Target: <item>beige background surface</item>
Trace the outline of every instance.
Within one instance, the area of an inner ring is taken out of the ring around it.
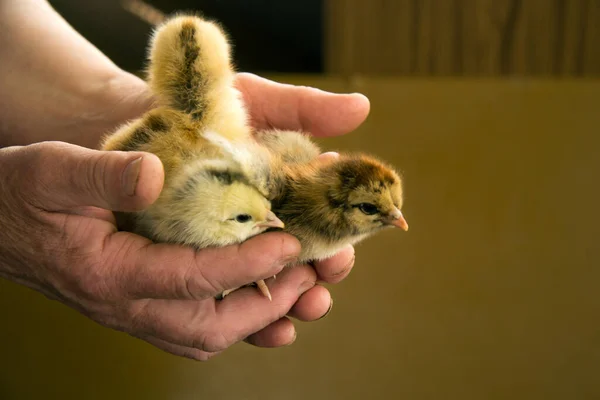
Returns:
[[[372,114],[365,125],[349,136],[321,141],[329,149],[358,149],[373,152],[398,166],[406,177],[406,214],[411,227],[410,232],[386,231],[358,247],[356,268],[347,280],[331,289],[336,303],[330,316],[316,323],[298,323],[298,341],[289,348],[264,350],[241,344],[208,363],[197,363],[167,355],[142,342],[98,326],[78,314],[27,289],[0,280],[0,360],[0,399],[307,399],[595,399],[600,398],[600,230],[598,177],[600,173],[600,81],[443,81],[364,79],[350,82],[280,77],[287,82],[310,84],[333,91],[361,91],[372,99]]]

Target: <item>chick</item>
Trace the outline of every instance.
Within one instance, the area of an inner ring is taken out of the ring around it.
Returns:
[[[199,160],[184,167],[182,172],[168,185],[164,187],[158,199],[146,210],[136,213],[135,225],[137,230],[159,242],[178,243],[198,248],[217,247],[239,243],[270,228],[283,228],[283,224],[271,210],[271,203],[253,186],[249,184],[249,180],[236,166],[221,160]]]
[[[362,154],[342,154],[337,158],[323,161],[317,158],[321,150],[306,136],[297,132],[262,131],[256,134],[257,140],[273,152],[278,152],[279,157],[274,159],[273,170],[280,171],[274,191],[271,195],[273,210],[285,224],[285,231],[297,237],[303,247],[296,263],[302,263],[325,259],[332,256],[349,244],[354,244],[388,227],[397,227],[408,231],[408,225],[401,211],[403,204],[403,189],[401,177],[389,166],[373,157]]]
[[[320,149],[307,136],[299,132],[274,130],[254,132],[248,125],[246,111],[238,93],[233,86],[233,70],[227,38],[217,25],[198,18],[185,16],[171,19],[159,28],[153,38],[150,56],[149,83],[159,107],[127,125],[105,140],[105,149],[150,151],[160,157],[165,167],[165,186],[159,198],[149,209],[139,213],[119,216],[120,225],[159,241],[188,244],[199,248],[237,243],[268,229],[281,228],[298,238],[303,248],[296,264],[329,258],[347,245],[356,243],[387,227],[398,227],[407,230],[408,226],[401,212],[403,200],[402,180],[393,169],[375,158],[361,154],[342,154],[338,159],[319,159]],[[257,283],[265,296],[270,297],[263,280]]]
[[[140,234],[158,242],[179,243],[197,248],[216,247],[239,243],[268,229],[283,228],[283,223],[271,210],[271,205],[267,198],[270,172],[270,160],[268,150],[260,145],[252,138],[243,104],[238,93],[233,87],[233,70],[230,64],[229,46],[225,35],[216,24],[194,17],[174,17],[156,30],[151,43],[148,83],[158,106],[140,118],[124,125],[105,138],[102,148],[108,150],[152,152],[161,159],[166,174],[163,189],[157,201],[144,211],[133,213],[116,213],[119,229]],[[272,298],[263,280],[256,285],[266,297]]]

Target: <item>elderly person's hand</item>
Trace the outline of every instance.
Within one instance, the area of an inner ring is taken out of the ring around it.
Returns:
[[[163,184],[163,168],[158,158],[148,153],[103,152],[61,142],[46,142],[0,149],[0,276],[28,286],[79,311],[101,324],[143,339],[171,353],[203,360],[242,340],[263,347],[283,346],[294,341],[295,328],[286,315],[305,321],[321,318],[331,307],[331,294],[316,281],[339,282],[349,273],[355,259],[350,247],[331,259],[309,266],[281,269],[299,250],[299,243],[292,236],[281,233],[267,233],[251,239],[240,245],[197,251],[179,246],[154,243],[137,235],[117,231],[112,211],[133,211],[146,207],[158,197]],[[362,95],[336,95],[313,89],[279,84],[248,74],[239,74],[237,84],[247,102],[254,126],[304,130],[320,135],[339,135],[353,130],[365,119],[369,109],[368,101]],[[274,300],[270,302],[253,289],[238,290],[222,300],[215,300],[214,296],[227,288],[239,286],[275,275],[277,279],[268,282]],[[122,96],[118,107],[140,110],[139,100],[146,97],[141,93]],[[61,139],[61,133],[47,132],[44,137]],[[90,136],[79,123],[82,137]],[[144,92],[144,85],[131,85]],[[115,116],[107,111],[106,120]],[[101,113],[101,103],[94,113]],[[106,105],[112,111],[114,104]]]

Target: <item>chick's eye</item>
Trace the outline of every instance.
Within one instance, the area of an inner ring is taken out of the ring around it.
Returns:
[[[253,218],[250,215],[246,214],[240,214],[235,217],[235,220],[240,223],[244,223],[249,221]]]
[[[362,203],[357,206],[360,210],[360,211],[367,215],[371,215],[375,214],[379,212],[378,208],[374,205],[370,203]]]

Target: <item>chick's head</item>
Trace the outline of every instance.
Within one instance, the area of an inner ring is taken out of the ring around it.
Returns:
[[[177,241],[201,248],[211,246],[222,246],[239,243],[270,228],[283,228],[283,224],[271,210],[271,204],[239,169],[226,162],[212,163],[203,162],[193,166],[174,187],[172,194],[172,201],[166,203],[169,208],[164,211],[171,215],[163,221],[165,228],[160,231],[177,235]],[[176,227],[178,232],[173,232],[170,226]]]
[[[218,234],[225,238],[229,237],[236,238],[238,242],[263,232],[270,228],[283,228],[284,224],[271,210],[271,203],[253,186],[249,184],[241,182],[234,182],[224,188],[221,198],[218,211],[220,214],[218,220],[219,225]]]
[[[331,165],[337,182],[329,191],[330,201],[339,204],[344,219],[353,229],[357,234],[369,234],[387,227],[398,227],[404,230],[408,230],[408,225],[401,211],[403,204],[403,190],[401,178],[392,168],[373,158],[363,155],[343,157]]]

